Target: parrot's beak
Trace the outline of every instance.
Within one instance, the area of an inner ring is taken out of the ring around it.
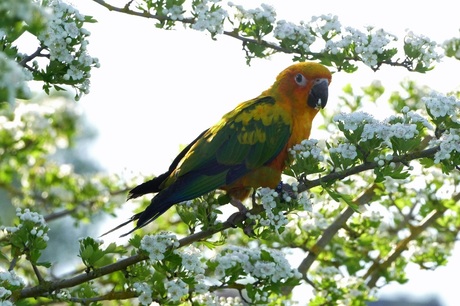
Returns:
[[[328,95],[328,89],[329,81],[326,79],[318,79],[315,83],[311,89],[310,94],[309,93],[307,104],[311,107],[317,109],[321,109],[325,107],[327,103]]]

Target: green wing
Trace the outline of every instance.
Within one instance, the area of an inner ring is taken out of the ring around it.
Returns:
[[[241,104],[234,110],[226,114],[218,124],[208,130],[190,149],[179,164],[175,171],[166,184],[171,191],[169,199],[178,202],[194,198],[223,186],[230,184],[247,173],[272,161],[286,145],[290,136],[292,127],[289,114],[275,102],[273,97],[262,97]]]

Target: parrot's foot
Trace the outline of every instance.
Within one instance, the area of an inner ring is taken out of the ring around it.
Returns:
[[[238,224],[239,224],[246,220],[247,215],[248,211],[244,204],[238,200],[233,199],[229,202],[234,206],[237,207],[239,211],[233,214],[228,218],[227,222],[229,222],[232,226],[232,227],[236,228]],[[253,226],[252,222],[245,222],[243,229],[244,233],[249,236],[254,236]]]
[[[248,211],[247,209],[241,201],[233,199],[230,199],[230,204],[237,208],[238,212],[235,213],[230,216],[227,221],[233,226],[231,227],[236,227],[236,225],[242,222],[246,217],[246,215]]]

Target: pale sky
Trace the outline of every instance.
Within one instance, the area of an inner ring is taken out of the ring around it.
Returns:
[[[254,60],[250,68],[246,64],[240,41],[219,35],[216,41],[211,40],[208,34],[191,30],[164,31],[154,28],[154,21],[111,12],[89,0],[79,1],[77,5],[81,13],[94,16],[99,22],[87,27],[91,32],[89,49],[91,55],[100,58],[101,68],[92,71],[91,93],[81,100],[90,123],[98,129],[99,136],[91,153],[109,173],[141,173],[148,176],[160,174],[168,168],[169,164],[178,152],[179,146],[190,142],[203,130],[216,122],[221,116],[239,103],[257,96],[263,90],[270,86],[279,72],[292,63],[290,55],[277,55],[268,60]],[[402,42],[406,28],[440,42],[459,35],[458,9],[452,7],[452,1],[438,1],[428,4],[415,0],[405,1],[302,1],[262,1],[275,6],[279,18],[294,22],[310,20],[311,16],[325,14],[337,15],[343,26],[350,26],[363,30],[365,26],[372,25],[396,35]],[[396,88],[397,84],[407,77],[445,93],[459,87],[458,78],[451,77],[458,74],[458,62],[446,59],[435,70],[426,74],[409,73],[401,68],[387,68],[375,73],[366,67],[362,67],[354,74],[336,73],[333,77],[330,96],[327,108],[334,113],[334,101],[345,84],[350,83],[356,88],[370,84],[372,80],[380,80],[389,93]],[[457,285],[446,280],[456,279],[460,266],[460,252],[458,247],[448,266],[432,272],[419,272],[411,270],[409,283],[404,285],[390,285],[381,290],[381,294],[408,293],[417,296],[436,294],[441,297],[445,306],[457,305]],[[243,3],[246,8],[255,8],[260,1],[232,1],[236,3]],[[128,1],[106,0],[110,3],[122,6]],[[314,124],[321,125],[321,119],[318,115]],[[318,138],[313,130],[311,137]]]

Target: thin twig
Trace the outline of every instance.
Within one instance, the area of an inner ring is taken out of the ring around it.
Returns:
[[[103,0],[92,0],[95,2],[108,9],[108,10],[144,18],[155,19],[163,23],[170,21],[171,22],[177,22],[185,24],[193,24],[196,22],[195,18],[184,18],[179,20],[175,20],[165,15],[156,15],[140,8],[141,11],[137,11],[130,8],[133,0],[129,1],[124,7],[117,7],[110,4]],[[277,44],[261,39],[253,39],[239,35],[238,29],[231,31],[223,31],[222,34],[236,39],[241,41],[245,47],[249,43],[258,45],[267,48],[274,50],[272,51],[288,54],[296,53],[307,58],[316,59],[321,59],[321,53],[307,52],[302,53],[292,49],[285,48]],[[406,59],[400,62],[399,59],[395,61],[387,60],[381,62],[376,66],[370,68],[374,71],[378,71],[383,64],[395,66],[403,67],[410,71],[414,71],[413,64],[412,62]],[[350,57],[348,56],[343,59],[349,61],[362,61],[361,57]],[[339,71],[343,68],[341,67],[337,67]],[[247,54],[249,51],[244,47]]]

